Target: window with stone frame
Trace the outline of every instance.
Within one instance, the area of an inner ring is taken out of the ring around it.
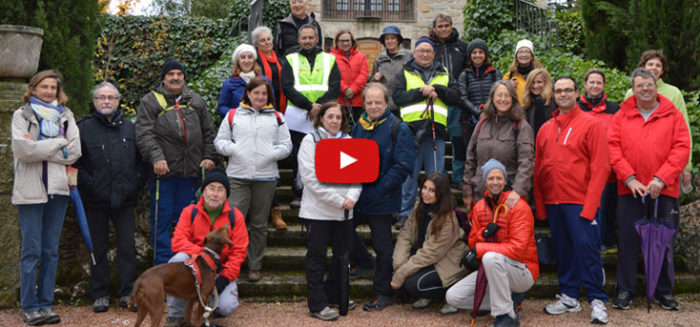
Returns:
[[[352,19],[365,20],[387,20],[392,21],[415,20],[414,9],[414,0],[323,0],[323,16],[324,20],[347,20]]]

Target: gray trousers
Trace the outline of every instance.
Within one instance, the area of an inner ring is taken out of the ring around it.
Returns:
[[[529,289],[535,284],[532,276],[525,264],[509,258],[499,253],[493,252],[488,252],[482,256],[482,262],[486,276],[488,281],[485,294],[479,310],[490,310],[493,317],[505,314],[509,314],[514,318],[513,305],[511,298],[511,292],[523,293]],[[472,310],[474,303],[474,297],[477,275],[478,271],[474,271],[459,281],[449,288],[446,294],[446,302],[458,308]]]
[[[231,189],[229,199],[229,203],[239,209],[246,218],[249,237],[249,245],[247,250],[248,266],[249,270],[261,270],[263,257],[266,247],[268,230],[267,225],[270,214],[270,209],[271,203],[277,183],[276,181],[250,181],[233,178],[229,178]]]

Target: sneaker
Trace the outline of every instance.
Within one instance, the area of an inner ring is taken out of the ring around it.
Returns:
[[[425,298],[420,298],[412,304],[412,308],[415,309],[419,310],[420,309],[424,309],[428,307],[432,301],[431,299]]]
[[[618,251],[617,246],[618,245],[605,246],[607,245],[601,245],[601,254],[617,254]]]
[[[556,297],[559,300],[546,306],[544,309],[545,312],[552,315],[557,315],[569,312],[579,312],[582,310],[579,301],[576,299],[571,298],[565,294],[557,294]]]
[[[450,315],[455,314],[459,312],[459,308],[453,306],[448,303],[446,303],[441,307],[440,312],[443,315]]]
[[[23,321],[28,325],[32,326],[36,326],[44,324],[45,320],[45,316],[43,315],[38,311],[34,311],[34,312],[27,313],[23,313]]]
[[[349,277],[350,280],[365,279],[370,279],[375,268],[367,269],[359,267],[355,267],[350,270]]]
[[[518,318],[518,315],[516,314],[515,318],[509,317],[511,316],[507,314],[503,314],[496,317],[492,326],[495,327],[518,327],[520,326]]]
[[[301,198],[299,197],[294,197],[294,198],[289,204],[290,208],[295,209],[296,209],[300,208],[300,204]]]
[[[403,227],[405,223],[408,218],[408,217],[400,216],[394,226],[397,230],[399,230]]]
[[[679,310],[679,306],[677,302],[673,297],[671,294],[666,294],[668,295],[654,296],[654,298],[655,302],[659,304],[663,309],[668,310]]]
[[[631,295],[629,292],[622,290],[618,290],[617,293],[612,302],[612,307],[616,309],[625,310],[629,309],[630,305],[632,301]]]
[[[608,316],[606,307],[604,302],[598,299],[595,299],[590,303],[591,307],[591,324],[608,324]]]
[[[260,270],[250,270],[248,274],[248,278],[249,282],[253,283],[258,282],[261,278],[261,274]]]
[[[392,304],[393,302],[393,297],[383,295],[379,295],[374,298],[369,302],[368,302],[363,306],[363,310],[370,312],[373,311],[379,311]]]
[[[356,308],[356,304],[353,300],[349,300],[348,306],[348,310],[354,310]],[[332,308],[339,308],[339,304],[329,304],[329,307]]]
[[[100,297],[94,301],[93,307],[93,311],[96,313],[102,313],[107,311],[109,307],[109,297]]]
[[[169,317],[171,316],[167,317],[164,327],[180,327],[184,325],[184,318],[182,317]]]
[[[326,306],[322,311],[316,312],[311,313],[311,316],[320,319],[320,320],[329,321],[337,320],[339,317],[339,315],[337,311],[331,309],[330,307]]]
[[[44,309],[39,312],[44,318],[44,323],[47,324],[57,324],[61,322],[61,319],[59,315],[50,309]]]
[[[525,297],[525,293],[513,292],[511,294],[511,299],[513,303],[513,309],[516,314],[520,311],[522,305],[522,301],[523,301]]]
[[[119,306],[123,308],[127,309],[132,312],[137,312],[138,310],[136,304],[133,305],[133,307],[129,308],[128,304],[129,302],[129,296],[121,296],[119,302]]]

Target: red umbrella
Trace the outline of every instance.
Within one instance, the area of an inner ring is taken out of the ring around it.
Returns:
[[[471,323],[471,327],[473,327],[480,308],[482,302],[485,295],[486,288],[488,281],[486,277],[484,269],[483,264],[480,264],[478,270],[475,288],[474,299],[474,303],[471,315],[472,317]],[[498,214],[501,209],[505,211],[504,218],[508,213],[508,207],[504,204],[499,204],[495,209],[493,213],[493,223],[497,223]],[[485,239],[485,242],[495,243],[497,240],[496,234]]]

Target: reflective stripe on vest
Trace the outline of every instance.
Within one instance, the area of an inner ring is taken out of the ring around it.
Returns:
[[[430,119],[424,115],[428,101],[426,99],[400,108],[400,114],[403,121],[408,122]],[[448,106],[438,97],[434,102],[434,116],[435,122],[446,126],[447,122],[447,111]],[[420,88],[426,85],[423,81],[420,75],[404,70],[404,74],[406,79],[406,90],[410,90]],[[449,75],[445,73],[439,73],[428,83],[431,85],[442,85],[447,87],[449,82]]]
[[[316,55],[313,71],[311,71],[308,60],[306,57],[299,53],[293,53],[286,56],[287,59],[291,66],[294,77],[294,88],[308,99],[312,103],[322,96],[328,91],[329,79],[333,64],[335,63],[335,56],[321,52]],[[287,105],[293,105],[290,100]]]

